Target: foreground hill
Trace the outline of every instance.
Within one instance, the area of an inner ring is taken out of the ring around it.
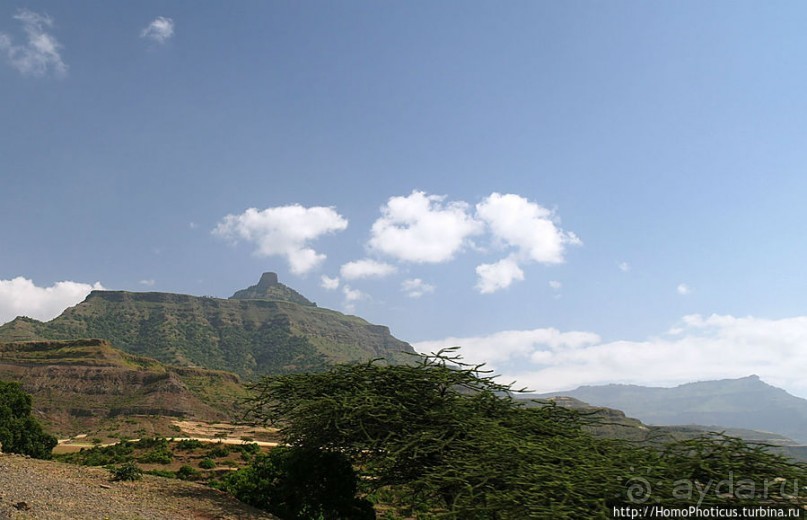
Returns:
[[[197,368],[169,367],[153,359],[129,354],[114,348],[105,340],[79,340],[71,341],[0,343],[0,380],[19,382],[24,390],[32,395],[37,416],[45,421],[51,430],[63,436],[99,428],[102,424],[109,425],[119,418],[131,421],[130,416],[158,416],[213,421],[237,419],[237,401],[246,395],[246,391],[234,374]]]
[[[90,468],[5,454],[0,456],[0,518],[32,518],[50,520],[85,519],[140,519],[165,520],[188,519],[232,519],[271,520],[277,517],[248,506],[221,492],[206,486],[189,482],[146,475],[140,482],[110,482],[110,471],[99,468]]]
[[[585,386],[569,391],[541,395],[535,397],[569,396],[593,405],[618,409],[649,424],[658,425],[703,425],[715,428],[734,428],[773,432],[786,436],[802,444],[807,444],[807,400],[796,397],[783,390],[764,383],[756,375],[743,378],[691,383],[672,388],[660,388],[624,385]]]
[[[171,365],[232,371],[247,380],[260,375],[322,370],[333,363],[364,361],[380,357],[391,362],[404,362],[409,358],[404,352],[414,352],[410,345],[393,337],[387,327],[371,324],[360,318],[318,307],[295,291],[278,282],[275,273],[265,273],[257,285],[238,292],[231,299],[224,299],[165,293],[136,293],[120,291],[94,291],[81,303],[66,310],[54,320],[44,323],[22,316],[0,327],[0,341],[73,340],[83,338],[103,338],[126,352],[150,357]]]

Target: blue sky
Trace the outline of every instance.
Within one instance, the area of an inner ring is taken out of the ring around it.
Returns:
[[[805,243],[807,176],[807,6],[799,2],[464,2],[131,2],[8,2],[0,5],[0,165],[3,193],[0,262],[0,323],[22,314],[48,320],[95,288],[175,292],[226,297],[269,271],[323,306],[361,315],[424,350],[457,343],[472,361],[487,361],[505,376],[544,391],[611,382],[665,385],[754,374],[806,398],[807,334]]]

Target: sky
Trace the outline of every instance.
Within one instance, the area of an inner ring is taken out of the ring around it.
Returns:
[[[226,298],[270,271],[321,306],[361,316],[426,352],[460,344],[463,356],[537,392],[612,382],[661,386],[758,374],[763,380],[807,399],[807,241],[807,3],[792,1],[585,2],[375,1],[104,2],[8,1],[0,4],[0,244],[0,324],[21,314],[48,321],[95,289],[173,292]]]

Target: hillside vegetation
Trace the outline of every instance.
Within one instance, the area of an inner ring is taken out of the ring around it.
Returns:
[[[133,354],[151,357],[165,364],[231,371],[246,379],[268,374],[320,371],[335,363],[364,361],[379,358],[392,362],[407,362],[406,352],[413,352],[411,346],[393,337],[387,327],[371,324],[360,318],[317,307],[293,290],[277,282],[269,272],[258,285],[236,293],[236,298],[224,299],[164,293],[135,293],[120,291],[94,291],[81,303],[69,309],[48,323],[21,317],[0,327],[0,341],[74,340],[84,338],[103,338],[116,347]]]
[[[237,402],[248,394],[236,375],[226,372],[184,367],[170,367],[150,358],[129,354],[115,348],[106,340],[86,340],[0,343],[0,380],[17,381],[27,393],[32,394],[37,415],[45,420],[49,428],[65,436],[98,428],[104,424],[134,416],[158,415],[179,418],[190,417],[202,420],[232,420],[238,417]]]

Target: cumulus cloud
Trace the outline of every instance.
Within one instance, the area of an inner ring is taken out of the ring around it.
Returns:
[[[551,211],[518,195],[493,193],[476,206],[477,216],[488,225],[494,237],[508,246],[515,248],[519,257],[541,263],[555,264],[564,262],[565,246],[571,244],[577,245],[582,243],[575,234],[563,231],[556,225]]]
[[[622,261],[624,262],[622,262],[618,264],[618,268],[623,272],[627,272],[630,271],[631,267],[629,263]]]
[[[164,44],[174,35],[174,22],[171,18],[159,16],[152,21],[141,31],[141,38],[149,39],[159,44]]]
[[[347,228],[349,222],[331,207],[313,207],[307,208],[296,204],[292,205],[269,208],[260,211],[255,208],[250,208],[238,215],[226,215],[213,231],[214,235],[237,242],[241,240],[252,243],[256,246],[255,254],[262,257],[277,256],[285,257],[293,273],[299,275],[307,273],[322,263],[326,256],[309,247],[308,243],[326,234],[342,231]]]
[[[80,302],[93,290],[104,290],[103,286],[97,282],[93,285],[69,281],[58,282],[49,287],[37,287],[32,280],[20,277],[9,280],[0,280],[0,324],[10,321],[19,316],[25,316],[44,321],[53,319],[68,307],[72,306]]]
[[[327,290],[333,290],[337,289],[340,285],[340,279],[337,277],[329,277],[325,275],[321,275],[321,287]]]
[[[396,272],[396,267],[390,264],[369,259],[364,259],[343,264],[340,270],[341,276],[347,280],[352,280],[364,278],[383,278]]]
[[[53,26],[52,18],[21,8],[13,18],[21,23],[26,39],[25,44],[15,44],[11,36],[5,33],[0,32],[0,53],[4,54],[12,66],[25,76],[44,76],[51,72],[58,76],[66,75],[68,68],[62,59],[60,52],[62,46],[53,35],[48,32]]]
[[[475,269],[478,277],[476,288],[485,295],[509,287],[513,282],[524,280],[523,266],[530,263],[556,264],[563,263],[567,246],[583,244],[574,233],[561,230],[555,213],[519,195],[492,193],[473,207],[465,201],[448,201],[446,196],[429,194],[415,189],[408,196],[392,196],[381,209],[381,215],[372,225],[368,247],[373,252],[382,254],[400,262],[423,263],[443,263],[453,260],[459,253],[469,249],[479,252],[491,249],[504,250],[506,257],[495,262],[479,264]],[[474,237],[479,237],[480,243],[471,242]]]
[[[148,287],[152,287],[155,285],[156,281],[153,279],[144,279],[137,282],[140,284]]]
[[[524,278],[524,273],[516,261],[512,258],[505,258],[495,263],[489,264],[482,264],[476,267],[476,272],[478,277],[478,281],[476,287],[481,294],[489,294],[508,287],[515,281],[522,281]]]
[[[750,317],[740,318],[728,315],[686,316],[673,328],[674,335],[664,334],[641,341],[622,340],[602,342],[596,334],[585,332],[560,332],[554,329],[500,332],[486,336],[460,338],[451,337],[436,341],[424,341],[413,345],[419,352],[430,352],[446,346],[463,345],[462,355],[471,362],[487,362],[508,380],[517,380],[518,384],[540,392],[561,391],[583,385],[618,383],[658,386],[671,386],[694,381],[744,377],[755,373],[765,381],[802,397],[807,397],[807,381],[803,376],[803,367],[807,365],[807,316],[774,320]]]
[[[428,293],[433,293],[435,289],[433,285],[426,283],[421,278],[416,278],[412,279],[408,279],[402,282],[401,289],[409,298],[418,298]]]
[[[549,287],[553,290],[558,291],[562,288],[562,283],[559,281],[553,280],[548,282]]]
[[[683,296],[687,295],[691,293],[691,289],[688,285],[684,283],[681,283],[677,286],[676,291],[678,294]]]
[[[372,224],[369,245],[372,249],[402,261],[417,263],[440,263],[449,261],[466,246],[469,237],[482,231],[480,224],[469,213],[469,205],[464,202],[445,202],[445,196],[429,195],[420,191],[413,191],[410,195],[393,197],[381,208],[382,216]]]
[[[563,262],[566,246],[583,244],[574,233],[564,231],[558,227],[553,212],[519,195],[513,194],[500,194],[495,192],[476,205],[476,215],[489,229],[493,239],[499,246],[511,250],[510,256],[496,263],[479,265],[476,269],[478,277],[477,289],[484,295],[509,287],[514,281],[524,280],[524,273],[520,266],[526,263],[534,262],[548,264],[558,264]]]

